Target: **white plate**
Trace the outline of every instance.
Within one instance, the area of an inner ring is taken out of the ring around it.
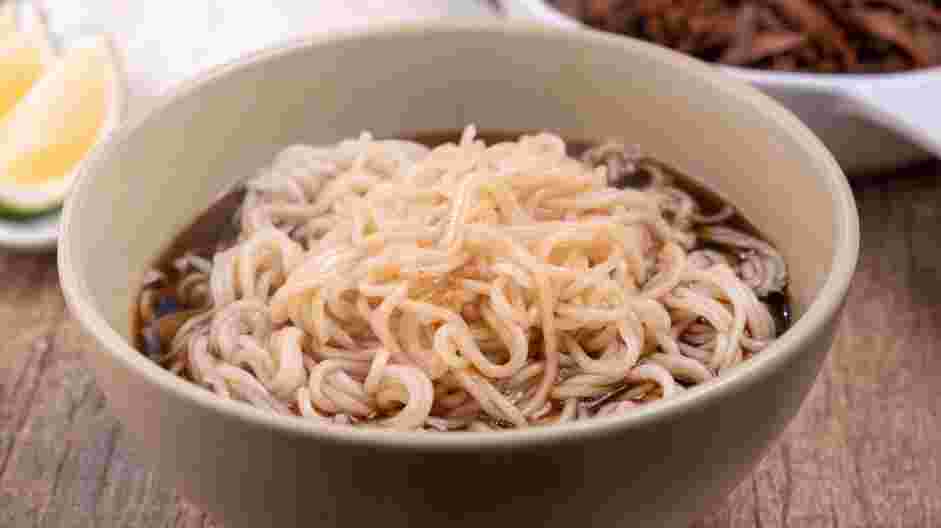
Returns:
[[[854,173],[890,169],[933,156],[941,158],[941,104],[937,104],[937,94],[941,92],[941,67],[891,74],[815,74],[774,72],[744,68],[722,67],[725,71],[751,83],[786,106],[807,124],[823,141],[847,172]],[[579,27],[580,23],[549,5],[546,0],[500,0],[507,16],[533,19],[561,27]]]

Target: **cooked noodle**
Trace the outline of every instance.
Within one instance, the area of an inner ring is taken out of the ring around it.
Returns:
[[[695,197],[676,186],[667,168],[620,145],[606,143],[577,159],[567,155],[565,141],[545,132],[487,146],[469,125],[458,142],[429,148],[409,141],[375,140],[368,134],[327,147],[291,146],[250,182],[237,216],[239,236],[229,247],[214,248],[208,259],[189,252],[174,262],[175,284],[154,273],[139,297],[145,347],[167,367],[218,394],[274,412],[320,422],[401,430],[480,431],[560,423],[625,412],[707,381],[765,347],[781,331],[764,298],[785,288],[785,262],[771,245],[727,224],[735,212],[729,206],[708,214]],[[643,172],[649,182],[642,188],[619,188]],[[163,291],[173,306],[159,305]]]

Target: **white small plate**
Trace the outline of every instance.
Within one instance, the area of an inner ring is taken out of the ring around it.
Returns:
[[[24,219],[6,218],[0,217],[0,245],[4,248],[22,251],[41,251],[54,249],[56,245],[59,227],[60,210],[56,210],[37,217]]]

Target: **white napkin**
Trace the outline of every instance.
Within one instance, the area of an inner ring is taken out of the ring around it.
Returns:
[[[80,35],[103,31],[111,34],[119,51],[128,80],[131,112],[140,111],[153,96],[208,67],[222,63],[267,45],[302,35],[366,26],[374,23],[446,17],[495,16],[485,0],[268,0],[166,0],[154,1],[132,0],[44,0],[43,4],[52,30],[66,42]]]

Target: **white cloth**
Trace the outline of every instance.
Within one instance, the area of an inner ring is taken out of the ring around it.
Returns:
[[[375,23],[444,17],[495,16],[485,0],[268,0],[170,0],[152,1],[130,0],[45,0],[41,3],[47,15],[50,30],[65,43],[80,36],[103,31],[111,34],[121,55],[122,65],[128,77],[129,112],[137,112],[146,106],[146,101],[178,82],[204,69],[273,43],[302,35],[364,26]]]

